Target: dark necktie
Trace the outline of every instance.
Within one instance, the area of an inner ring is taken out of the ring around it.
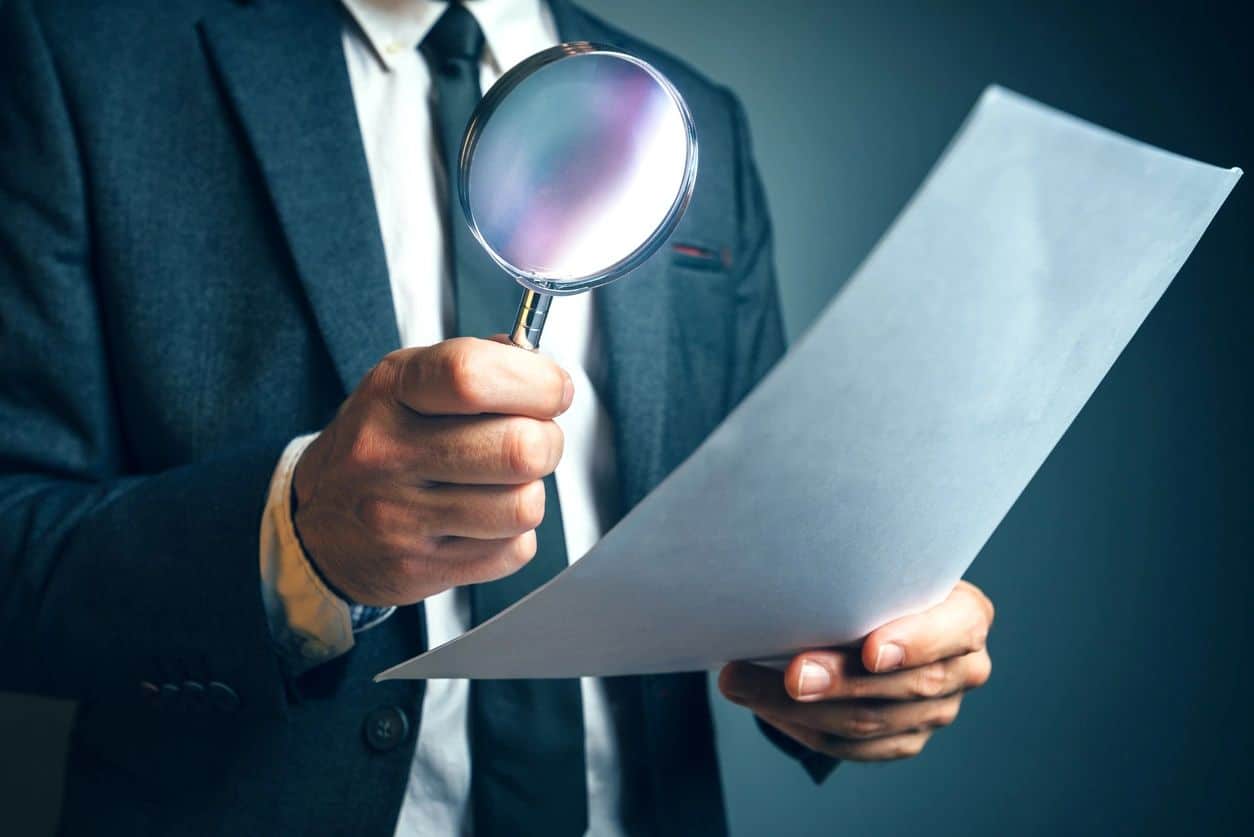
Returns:
[[[588,826],[582,703],[578,680],[476,680],[471,683],[468,719],[471,754],[471,801],[476,835],[582,835]],[[431,70],[437,131],[446,173],[450,258],[453,268],[458,334],[483,337],[509,329],[516,308],[517,288],[480,248],[463,219],[457,192],[457,159],[464,130],[480,97],[478,77],[484,38],[474,17],[460,4],[452,2],[419,47]],[[475,625],[487,620],[565,568],[567,559],[556,485],[551,476],[545,480],[547,502],[545,518],[537,531],[538,553],[526,567],[505,579],[471,587],[471,612]]]

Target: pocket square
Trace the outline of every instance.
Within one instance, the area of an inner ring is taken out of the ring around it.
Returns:
[[[731,253],[729,248],[723,247],[716,249],[689,243],[671,243],[671,250],[674,263],[680,265],[702,270],[724,270],[731,267]]]

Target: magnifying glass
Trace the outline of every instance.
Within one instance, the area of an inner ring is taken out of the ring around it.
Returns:
[[[493,260],[525,289],[509,339],[529,351],[537,348],[553,296],[579,293],[620,278],[649,257],[671,233],[686,209],[695,184],[698,146],[693,120],[680,94],[662,74],[642,59],[610,47],[573,41],[539,52],[504,74],[482,99],[468,126],[459,157],[459,189],[462,208],[473,234]]]

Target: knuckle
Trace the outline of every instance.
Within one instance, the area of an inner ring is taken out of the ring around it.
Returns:
[[[873,697],[877,685],[872,678],[854,676],[856,677],[842,678],[837,680],[840,693],[842,697],[857,699]]]
[[[548,392],[551,398],[552,407],[550,412],[553,416],[561,413],[563,406],[566,375],[556,364],[551,364],[551,368],[549,373]]]
[[[510,548],[506,550],[506,555],[511,571],[518,569],[527,564],[535,556],[537,549],[537,542],[535,532],[530,531],[511,540]]]
[[[968,677],[967,683],[969,687],[976,688],[980,687],[986,684],[991,677],[992,667],[991,657],[985,652],[977,655],[972,664]]]
[[[934,698],[944,693],[949,683],[949,674],[945,662],[934,662],[920,668],[914,677],[911,686],[912,695],[919,698]]]
[[[886,724],[884,713],[877,709],[869,707],[855,707],[850,713],[841,726],[841,731],[849,738],[869,738],[882,731]]]
[[[967,646],[969,651],[978,651],[983,649],[986,644],[988,632],[988,624],[981,621],[971,628],[968,634],[967,641]]]
[[[424,537],[406,539],[402,542],[396,541],[388,552],[390,558],[386,572],[379,573],[380,580],[397,592],[427,591],[454,586],[458,581],[450,577],[442,563],[436,560],[440,547],[436,539]]]
[[[521,535],[505,541],[492,544],[492,546],[471,559],[457,562],[457,584],[482,583],[506,577],[516,572],[526,565],[534,553],[534,536]]]
[[[943,703],[936,711],[931,721],[930,726],[934,727],[944,727],[953,724],[957,719],[960,707],[960,701],[956,700],[951,700]]]
[[[458,343],[446,347],[441,357],[445,378],[451,394],[458,402],[471,407],[481,406],[486,394],[484,376],[476,355],[467,344]]]
[[[872,748],[868,758],[877,761],[893,761],[911,758],[918,755],[922,749],[922,743],[917,735],[900,735],[884,739],[882,742],[872,742]]]
[[[890,758],[896,759],[913,758],[921,753],[926,742],[926,737],[919,735],[913,735],[911,736],[904,736],[895,741],[890,750]]]
[[[417,537],[423,540],[423,548],[434,551],[438,547],[441,529],[438,522],[443,519],[441,515],[428,511],[421,511],[419,506],[415,504],[397,505],[397,518],[396,525],[402,528],[405,534],[411,537]]]
[[[412,550],[410,544],[390,534],[384,533],[373,533],[373,539],[371,546],[371,563],[378,583],[383,584],[392,576],[408,577]]]
[[[439,548],[437,539],[425,536],[420,536],[406,541],[403,548],[403,556],[399,561],[401,573],[411,578],[423,576],[428,573],[430,563],[437,555]]]
[[[546,496],[543,482],[536,480],[522,487],[515,494],[515,526],[525,530],[535,530],[543,520],[546,504]]]
[[[403,350],[397,350],[386,355],[368,372],[366,381],[367,387],[377,394],[391,396],[396,392],[404,373],[407,356]]]
[[[390,529],[393,518],[393,511],[391,504],[380,498],[371,496],[359,499],[356,504],[355,515],[363,527],[376,534],[386,532]]]
[[[539,479],[546,475],[547,453],[547,443],[537,422],[529,419],[518,418],[512,421],[505,436],[505,451],[506,465],[510,473],[529,481]]]
[[[979,597],[981,601],[987,625],[991,627],[995,619],[996,613],[996,609],[990,598],[981,591]]]
[[[550,433],[549,443],[549,459],[546,464],[546,468],[549,473],[555,470],[564,452],[564,430],[555,422],[551,421],[546,423]]]
[[[415,559],[422,564],[423,569],[428,565],[430,561],[437,557],[440,550],[440,539],[428,536],[420,536],[414,540],[411,552]]]
[[[362,427],[354,434],[349,447],[348,454],[349,460],[359,466],[372,469],[380,466],[389,461],[390,454],[388,440],[384,435],[367,427]]]
[[[973,602],[987,628],[995,619],[995,608],[990,598],[979,588],[963,580],[962,589],[968,599]]]

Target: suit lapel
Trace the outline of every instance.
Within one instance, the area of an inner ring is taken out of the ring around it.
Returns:
[[[626,277],[592,292],[599,327],[602,333],[607,365],[606,386],[607,407],[613,417],[622,509],[624,513],[641,500],[667,472],[667,409],[674,397],[670,385],[674,345],[671,290],[666,275],[666,252],[664,248]],[[618,41],[614,34],[564,0],[550,0],[550,7],[562,42],[583,40],[613,45]]]
[[[225,8],[200,22],[207,50],[254,153],[315,318],[343,386],[348,392],[380,357],[400,345],[387,270],[370,180],[341,42],[343,20],[337,3],[329,2],[271,2]]]

